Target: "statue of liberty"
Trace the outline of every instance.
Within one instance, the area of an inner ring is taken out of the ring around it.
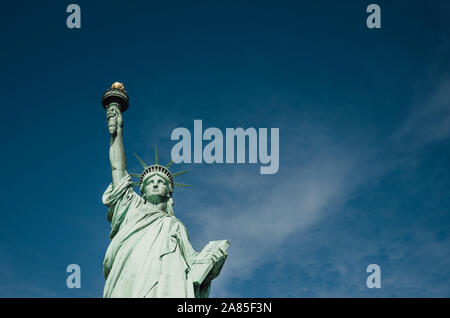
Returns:
[[[173,207],[173,192],[175,187],[188,185],[175,183],[174,179],[189,170],[173,173],[169,169],[172,162],[165,166],[159,164],[157,151],[155,147],[155,163],[149,166],[135,154],[144,170],[139,174],[127,174],[126,159],[123,142],[123,121],[122,112],[128,108],[128,96],[121,83],[116,83],[104,94],[102,103],[105,108],[110,136],[110,147],[109,154],[112,172],[112,182],[103,194],[102,202],[108,207],[107,219],[111,223],[110,242],[104,259],[103,270],[106,281],[103,296],[108,297],[168,297],[179,298],[192,297],[203,298],[209,296],[211,280],[219,274],[227,256],[226,252],[229,242],[226,240],[209,242],[200,253],[196,252],[189,241],[186,228],[182,222],[175,217]],[[133,186],[139,186],[140,196],[133,190]],[[133,182],[131,177],[138,177],[138,182]]]

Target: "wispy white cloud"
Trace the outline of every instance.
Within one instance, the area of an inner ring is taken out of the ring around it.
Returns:
[[[427,143],[440,140],[449,137],[450,133],[450,78],[439,84],[433,92],[422,101],[418,101],[411,108],[411,110],[402,126],[392,135],[392,141],[397,144],[402,144],[405,146],[413,148],[421,147]]]
[[[231,242],[229,257],[221,275],[214,284],[213,296],[230,296],[232,282],[249,278],[257,268],[275,257],[281,262],[290,255],[281,255],[276,252],[291,235],[303,232],[326,216],[346,208],[345,204],[360,187],[375,184],[387,174],[402,165],[407,159],[402,156],[402,152],[410,148],[419,149],[429,142],[448,138],[450,131],[450,81],[446,81],[419,106],[414,107],[402,125],[395,131],[389,141],[369,146],[362,143],[337,142],[333,136],[323,135],[308,124],[312,131],[295,134],[295,129],[291,129],[290,135],[284,135],[286,144],[295,144],[299,136],[308,136],[309,143],[303,142],[304,149],[308,149],[307,155],[298,148],[290,151],[289,155],[296,155],[302,159],[296,164],[284,167],[289,171],[275,178],[265,178],[243,169],[234,172],[227,167],[209,174],[210,186],[219,185],[230,194],[230,199],[200,206],[192,216],[197,217],[204,229],[195,235],[197,240],[205,241],[216,238],[228,238]],[[346,286],[322,296],[348,295],[350,288],[362,288],[357,276],[354,282],[347,281]],[[355,269],[355,264],[342,264],[334,269],[344,275],[348,274],[349,269]],[[401,255],[401,246],[397,247],[396,256]],[[349,255],[348,259],[354,259],[356,255]],[[399,281],[404,276],[398,275]],[[365,258],[361,254],[359,259]]]
[[[292,273],[293,281],[300,275],[305,275],[298,280],[314,279],[315,283],[313,289],[310,285],[303,289],[287,285],[281,293],[296,297],[308,295],[315,297],[448,297],[450,292],[448,285],[442,278],[450,274],[450,260],[446,255],[449,238],[437,240],[435,231],[416,226],[412,226],[407,228],[397,229],[376,236],[362,238],[357,235],[357,231],[340,232],[339,239],[330,245],[330,239],[326,233],[313,231],[314,243],[310,237],[299,248],[299,253],[316,256],[305,259],[291,258],[291,264],[297,268],[298,273]],[[364,270],[371,262],[381,265],[381,275],[382,287],[379,291],[366,288],[365,281],[368,275]],[[314,252],[310,247],[312,243],[318,246],[328,246],[325,265],[319,252]],[[381,212],[386,215],[395,214],[395,209]],[[365,213],[362,211],[352,211],[352,213]],[[370,212],[380,214],[379,210]],[[328,286],[331,280],[332,287]]]
[[[221,275],[214,284],[214,296],[230,296],[230,290],[226,288],[227,284],[237,279],[246,279],[261,265],[277,256],[276,251],[291,235],[300,232],[312,224],[317,222],[336,206],[342,204],[366,176],[359,173],[366,161],[363,154],[355,149],[347,149],[322,138],[322,143],[313,150],[309,146],[307,159],[296,165],[290,166],[284,174],[276,177],[267,178],[247,169],[233,169],[227,166],[215,171],[214,175],[208,174],[209,186],[218,185],[227,191],[228,199],[213,203],[196,207],[196,212],[190,215],[201,222],[202,228],[196,236],[196,240],[205,241],[213,239],[229,239],[231,243],[229,257]]]

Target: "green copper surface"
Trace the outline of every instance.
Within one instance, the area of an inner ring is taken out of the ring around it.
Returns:
[[[107,218],[111,224],[110,241],[104,260],[103,271],[106,280],[103,297],[192,297],[203,298],[209,296],[211,281],[218,276],[226,259],[229,242],[225,240],[209,242],[201,252],[196,252],[189,241],[186,227],[174,214],[172,193],[175,186],[190,186],[185,184],[173,183],[173,179],[189,171],[185,170],[173,174],[169,171],[172,161],[165,167],[158,164],[158,152],[155,146],[155,165],[149,166],[138,156],[134,154],[144,169],[141,174],[129,174],[126,170],[126,159],[123,142],[123,122],[122,111],[128,107],[128,99],[122,83],[116,83],[104,94],[103,103],[106,110],[110,140],[109,154],[112,173],[112,182],[103,194],[102,200],[108,209]],[[123,105],[107,104],[112,100],[123,101]],[[141,194],[137,194],[132,186],[139,186]],[[139,182],[133,182],[131,176],[139,178]]]

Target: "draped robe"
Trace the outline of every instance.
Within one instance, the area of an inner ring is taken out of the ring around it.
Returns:
[[[181,221],[166,211],[159,210],[152,205],[146,202],[133,189],[130,175],[126,175],[116,188],[111,183],[103,195],[102,201],[108,208],[107,218],[111,223],[110,243],[105,256],[103,267],[105,280],[106,279],[103,297],[174,297],[178,298],[203,297],[208,297],[209,293],[210,283],[194,285],[190,271],[198,254],[192,247],[188,239],[187,230]]]

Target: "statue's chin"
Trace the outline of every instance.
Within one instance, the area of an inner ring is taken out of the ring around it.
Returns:
[[[147,202],[155,205],[163,203],[166,203],[168,199],[167,197],[159,195],[148,195],[146,196],[145,197]]]

